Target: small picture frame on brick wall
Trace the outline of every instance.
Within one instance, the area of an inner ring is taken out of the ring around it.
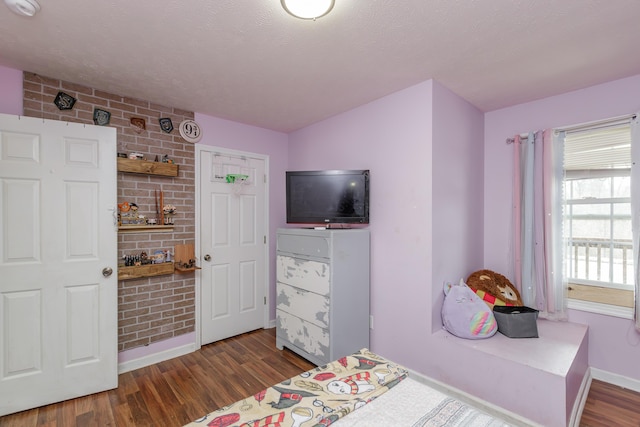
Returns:
[[[111,113],[107,111],[101,109],[95,108],[94,111],[93,116],[93,120],[95,125],[104,126],[109,124],[110,120]]]
[[[138,134],[145,130],[146,130],[146,123],[144,119],[136,117],[131,117],[130,122],[134,130],[134,132],[138,133]]]
[[[61,110],[71,110],[76,102],[76,98],[75,98],[70,95],[60,91],[57,95],[54,100],[54,104]]]
[[[159,118],[159,123],[162,130],[167,133],[171,133],[174,128],[172,122],[173,121],[169,118]]]

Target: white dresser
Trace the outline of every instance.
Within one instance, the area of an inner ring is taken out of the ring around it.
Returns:
[[[276,344],[279,349],[286,347],[319,366],[369,346],[369,231],[365,229],[331,229],[323,230],[287,228],[277,230],[277,287],[276,310]]]

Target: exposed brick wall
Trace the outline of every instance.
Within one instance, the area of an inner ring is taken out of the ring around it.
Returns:
[[[151,161],[166,154],[179,166],[179,176],[174,178],[118,173],[118,202],[136,202],[141,214],[155,218],[155,190],[162,190],[164,194],[164,203],[176,205],[175,226],[173,232],[120,234],[118,238],[118,257],[128,254],[137,254],[144,250],[150,255],[156,250],[173,250],[174,244],[195,243],[195,146],[181,138],[177,128],[182,119],[194,119],[194,113],[151,103],[25,72],[24,77],[24,116],[92,124],[94,107],[111,112],[109,127],[116,127],[118,152],[141,152]],[[187,273],[152,277],[119,282],[118,303],[118,317],[119,352],[125,350],[159,341],[194,331],[195,325],[195,273]],[[78,99],[72,110],[59,110],[53,101],[60,90]],[[161,117],[170,117],[175,128],[169,135],[162,131],[157,120]],[[144,118],[147,129],[137,134],[130,122],[131,117]]]

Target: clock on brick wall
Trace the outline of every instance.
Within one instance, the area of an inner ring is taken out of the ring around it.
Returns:
[[[199,142],[202,136],[202,132],[200,126],[193,120],[188,119],[181,122],[179,126],[179,132],[182,137],[189,142],[195,143]]]

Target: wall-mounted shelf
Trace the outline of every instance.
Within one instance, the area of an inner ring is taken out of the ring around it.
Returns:
[[[171,225],[121,225],[117,227],[119,233],[139,233],[168,232],[172,232],[175,226]]]
[[[179,169],[177,164],[165,163],[123,158],[117,158],[117,171],[122,172],[164,176],[177,177]]]
[[[188,268],[184,268],[176,266],[175,267],[175,273],[181,274],[193,272],[201,269],[201,267],[193,266],[195,267]]]
[[[172,274],[174,273],[174,262],[164,262],[166,263],[153,264],[149,264],[138,266],[118,266],[118,280],[129,280],[138,278]]]

